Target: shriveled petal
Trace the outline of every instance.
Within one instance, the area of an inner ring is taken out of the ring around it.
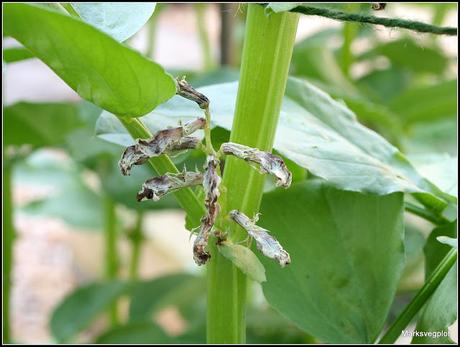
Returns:
[[[291,262],[289,253],[285,251],[281,245],[274,237],[269,234],[268,230],[262,228],[256,225],[254,220],[252,220],[241,212],[237,210],[232,210],[230,213],[230,217],[243,228],[247,231],[250,236],[256,241],[257,248],[266,256],[273,259],[277,260],[279,264],[283,267],[287,265]]]
[[[162,130],[158,132],[150,139],[138,139],[136,144],[127,148],[123,154],[119,162],[120,169],[123,175],[129,175],[133,165],[142,165],[148,158],[158,156],[162,154],[169,154],[177,151],[196,148],[200,142],[198,138],[187,136],[199,129],[203,129],[207,121],[203,118],[198,118],[179,127]]]
[[[287,168],[284,162],[280,157],[267,152],[261,151],[260,150],[236,143],[229,142],[222,144],[220,149],[224,154],[233,155],[256,165],[257,166],[252,165],[262,173],[265,174],[271,174],[277,179],[276,185],[287,189],[291,184],[292,180],[292,174]]]
[[[177,94],[185,98],[195,102],[198,104],[201,109],[205,109],[209,107],[209,100],[206,96],[201,93],[197,91],[190,85],[187,82],[184,78],[176,78],[177,84],[177,90],[176,94]]]
[[[170,174],[170,173],[152,178],[147,180],[143,183],[141,191],[138,192],[136,200],[141,201],[150,199],[154,201],[158,201],[162,197],[167,194],[183,188],[202,184],[203,180],[203,176],[201,173],[193,172],[183,172],[175,174]]]
[[[205,167],[205,171],[203,179],[203,185],[205,193],[205,205],[207,213],[201,220],[200,230],[194,243],[193,250],[195,262],[199,265],[205,264],[210,257],[210,255],[206,250],[209,236],[214,224],[220,210],[220,207],[217,201],[220,194],[219,187],[221,179],[217,172],[219,164],[219,161],[212,155],[208,155]]]

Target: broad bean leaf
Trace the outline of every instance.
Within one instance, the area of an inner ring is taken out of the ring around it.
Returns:
[[[144,57],[136,51],[119,43],[111,37],[79,19],[74,18],[42,7],[29,4],[9,3],[4,6],[4,29],[6,33],[16,39],[46,64],[62,79],[83,98],[119,116],[136,117],[144,115],[176,93],[176,85],[174,79],[159,65]]]
[[[134,322],[149,321],[153,313],[169,304],[178,305],[182,302],[186,302],[196,300],[195,296],[199,296],[204,290],[204,285],[203,280],[193,275],[182,273],[178,273],[157,278],[137,284],[132,293],[132,298],[129,309],[129,318],[130,322]]]
[[[289,78],[286,93],[282,106],[274,146],[278,152],[315,175],[325,179],[339,188],[352,191],[386,194],[399,191],[413,193],[432,209],[440,211],[446,207],[445,196],[439,189],[419,175],[402,153],[376,133],[361,125],[354,114],[344,105],[304,80]],[[179,97],[174,97],[145,117],[143,121],[152,132],[178,124],[179,120],[186,121],[202,116],[202,111],[192,102]],[[233,82],[199,88],[211,101],[212,125],[231,130],[238,84]],[[133,141],[115,118],[105,111],[96,124],[96,132],[104,139],[124,145],[131,145]]]
[[[218,246],[218,250],[224,257],[228,259],[244,273],[250,278],[255,281],[260,283],[266,281],[265,271],[264,267],[260,262],[256,255],[247,247],[241,245],[226,243],[224,242],[223,244]]]
[[[437,266],[441,261],[447,254],[451,248],[450,246],[445,244],[438,241],[437,238],[441,236],[446,236],[452,238],[457,238],[457,221],[440,226],[436,227],[430,234],[427,240],[424,248],[425,258],[425,278],[428,278]]]
[[[434,85],[413,88],[401,93],[390,102],[389,108],[400,117],[404,123],[408,125],[419,122],[428,122],[444,118],[455,118],[457,111],[457,79],[440,82]]]
[[[384,56],[388,58],[393,66],[405,68],[416,73],[426,73],[441,74],[446,68],[448,64],[448,58],[444,55],[442,50],[438,47],[423,46],[408,37],[407,37],[378,45],[370,50],[357,57],[357,60],[373,59],[379,56]]]
[[[30,215],[39,216],[49,216],[58,218],[75,227],[93,230],[98,230],[102,228],[103,216],[102,202],[101,197],[89,188],[82,178],[82,173],[74,163],[68,161],[64,162],[43,152],[39,151],[29,156],[25,162],[17,164],[14,175],[15,183],[26,187],[31,184],[43,188],[50,189],[50,194],[21,207],[20,211]]]
[[[82,19],[121,42],[126,40],[132,36],[141,29],[153,13],[157,3],[110,3],[72,3],[72,6]]]
[[[395,193],[382,196],[343,191],[330,187],[324,181],[311,180],[293,185],[288,191],[278,190],[265,195],[262,203],[259,224],[270,231],[290,254],[292,263],[283,269],[269,259],[259,257],[266,270],[267,281],[262,284],[266,299],[272,306],[302,329],[325,343],[373,343],[383,326],[391,305],[404,264],[403,223],[403,193]]]
[[[84,329],[100,314],[121,296],[128,293],[130,287],[129,283],[118,281],[110,281],[108,282],[97,282],[78,288],[61,301],[54,310],[50,322],[51,332],[56,339],[61,342],[67,341]]]
[[[100,344],[164,344],[173,342],[172,338],[165,334],[163,330],[155,324],[151,322],[139,322],[137,323],[129,323],[125,325],[115,327],[105,332],[96,339],[95,343]]]
[[[3,116],[4,132],[4,144],[18,145],[29,144],[35,148],[45,146],[49,146],[62,145],[65,141],[66,136],[76,128],[83,128],[84,122],[79,118],[76,105],[65,103],[38,103],[20,102],[4,108]]]
[[[441,243],[445,244],[453,248],[459,249],[458,248],[458,242],[457,238],[452,238],[445,236],[440,236],[436,239]]]
[[[447,335],[449,332],[449,327],[454,323],[457,318],[457,261],[447,274],[436,290],[429,299],[422,310],[421,315],[417,323],[415,330],[419,332],[432,333],[443,333]],[[450,344],[454,343],[450,337],[446,336],[431,337],[429,336],[414,336],[412,340],[412,344]]]

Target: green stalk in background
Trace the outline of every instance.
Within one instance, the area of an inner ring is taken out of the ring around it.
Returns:
[[[457,250],[452,248],[439,264],[426,281],[424,285],[404,310],[398,317],[382,338],[380,339],[379,344],[393,344],[401,335],[401,333],[407,326],[421,309],[440,284],[456,261],[457,259]]]
[[[117,226],[115,204],[110,197],[104,197],[104,226],[105,248],[105,260],[106,264],[105,273],[107,280],[113,280],[117,278],[119,261],[118,263],[117,237],[117,233],[116,224]],[[110,307],[110,318],[112,326],[119,324],[118,310],[118,306],[116,302]]]
[[[292,13],[285,13],[266,15],[262,6],[251,3],[248,8],[245,39],[242,58],[241,73],[235,113],[230,141],[258,148],[265,151],[271,151],[286,83],[299,16]],[[214,241],[210,240],[209,244],[211,259],[208,266],[207,343],[245,343],[245,319],[246,277],[228,260],[218,253]],[[243,161],[233,157],[227,157],[221,188],[221,196],[219,200],[221,211],[215,226],[220,230],[228,232],[233,241],[239,241],[245,238],[243,231],[225,217],[231,209],[238,209],[247,215],[252,216],[258,211],[263,191],[264,177]]]
[[[143,212],[138,210],[136,218],[136,223],[134,228],[128,236],[129,236],[131,243],[132,249],[131,253],[131,257],[129,271],[129,279],[132,281],[137,281],[139,276],[138,271],[141,247],[142,246],[143,238],[142,226],[143,220]]]
[[[204,70],[208,71],[214,68],[215,65],[210,43],[208,32],[207,32],[205,23],[206,19],[206,11],[208,4],[204,3],[198,3],[193,5],[195,9],[196,15],[197,25],[200,42],[202,50],[202,54],[204,61]]]
[[[3,210],[3,221],[2,242],[3,246],[2,251],[3,256],[2,279],[3,301],[2,300],[3,330],[3,342],[8,343],[10,342],[10,301],[11,279],[11,273],[13,257],[14,226],[13,221],[12,190],[12,162],[6,158],[4,153],[3,180],[3,198],[2,202]]]
[[[147,44],[146,49],[144,54],[148,57],[153,59],[154,55],[155,46],[156,40],[156,33],[159,15],[160,13],[163,9],[165,5],[166,4],[163,4],[157,3],[155,10],[149,20],[147,24]]]
[[[343,72],[346,77],[350,78],[350,68],[353,63],[354,58],[353,53],[351,47],[353,41],[357,35],[358,31],[358,27],[356,23],[345,22],[343,25],[342,35],[343,33],[343,43],[341,51],[341,67]],[[359,9],[360,5],[359,3],[353,4],[351,3],[346,5],[348,10],[355,11]]]

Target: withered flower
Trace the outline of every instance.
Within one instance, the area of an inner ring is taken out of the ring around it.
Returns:
[[[178,78],[180,77],[176,78],[177,84],[177,90],[176,94],[177,94],[185,98],[195,102],[198,104],[201,109],[205,109],[209,107],[209,100],[206,96],[199,92],[195,90],[192,86],[188,84],[185,78]]]
[[[148,158],[158,156],[162,154],[169,154],[180,150],[196,148],[200,142],[200,139],[188,136],[197,130],[204,128],[206,121],[204,118],[198,118],[179,127],[162,130],[158,132],[150,139],[138,139],[136,144],[126,148],[118,164],[123,175],[130,175],[130,172],[133,165],[140,165],[146,162]]]
[[[289,253],[285,251],[281,245],[274,237],[269,234],[268,230],[262,228],[256,225],[257,219],[252,220],[244,214],[237,210],[232,210],[229,214],[232,219],[248,232],[249,235],[256,241],[256,245],[259,250],[266,256],[273,259],[277,260],[281,267],[285,266],[291,262]]]
[[[207,214],[201,219],[201,223],[200,230],[195,240],[193,248],[194,260],[199,265],[205,264],[210,257],[210,255],[206,250],[208,242],[209,234],[214,224],[220,209],[219,205],[217,201],[220,194],[218,187],[220,186],[221,179],[217,172],[217,169],[219,165],[219,161],[212,155],[208,155],[203,180],[203,185],[205,193],[205,206],[207,210]]]
[[[276,177],[277,180],[276,185],[287,189],[290,185],[292,180],[292,174],[287,168],[284,162],[280,157],[267,152],[261,151],[260,150],[236,143],[229,142],[222,144],[220,150],[225,154],[230,154],[247,161],[255,168],[264,174],[270,174]]]
[[[158,201],[162,197],[167,194],[183,188],[202,184],[203,180],[203,174],[196,172],[189,172],[185,171],[180,173],[174,174],[169,173],[164,175],[155,177],[147,180],[143,183],[141,191],[138,192],[136,200],[141,201],[150,199],[154,201]]]

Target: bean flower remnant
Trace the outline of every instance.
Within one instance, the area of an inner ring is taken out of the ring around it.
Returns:
[[[291,185],[292,175],[281,158],[268,152],[231,142],[223,143],[217,152],[212,148],[210,129],[209,99],[191,86],[183,79],[176,79],[177,94],[197,103],[200,108],[204,110],[206,118],[199,118],[178,127],[161,130],[156,133],[149,139],[137,139],[135,144],[125,149],[118,164],[121,172],[125,176],[129,175],[133,166],[143,164],[150,158],[165,154],[173,154],[178,151],[193,149],[201,149],[206,155],[206,160],[203,172],[183,171],[179,173],[169,173],[148,179],[143,184],[136,197],[139,202],[147,200],[157,201],[167,194],[185,188],[197,186],[202,186],[205,194],[205,203],[206,213],[201,219],[200,227],[193,245],[193,258],[197,265],[205,265],[211,256],[208,249],[209,235],[217,237],[218,242],[222,242],[223,233],[213,227],[221,211],[219,202],[221,179],[221,161],[229,154],[245,161],[251,166],[263,174],[268,174],[275,177],[277,186],[287,188]],[[276,239],[270,235],[269,231],[256,225],[257,218],[252,220],[237,210],[229,212],[229,217],[246,231],[250,237],[254,239],[259,250],[266,256],[275,260],[283,267],[290,263],[290,256]],[[200,139],[191,135],[200,129],[204,130],[206,146],[201,145]]]

